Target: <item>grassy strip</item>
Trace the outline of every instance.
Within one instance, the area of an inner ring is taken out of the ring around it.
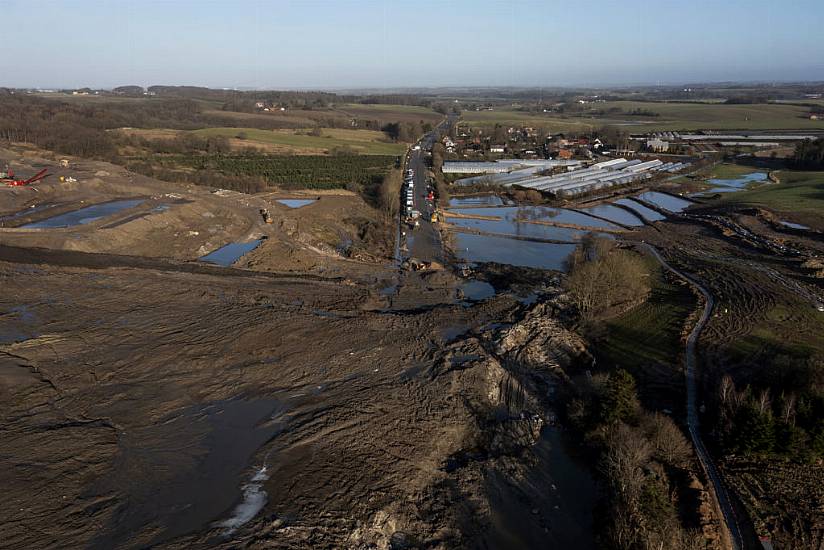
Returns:
[[[603,358],[636,374],[656,365],[673,365],[677,362],[681,345],[681,336],[686,320],[696,307],[695,298],[687,288],[667,282],[659,265],[650,258],[645,261],[649,269],[651,293],[646,301],[627,312],[606,322],[605,327],[606,336],[599,341],[599,353]]]

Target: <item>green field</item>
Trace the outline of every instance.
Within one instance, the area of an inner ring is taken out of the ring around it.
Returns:
[[[335,106],[335,111],[348,115],[354,118],[374,120],[378,120],[382,122],[427,122],[434,125],[440,122],[445,116],[427,107],[404,105],[378,104],[342,104]]]
[[[664,276],[659,264],[652,258],[644,257],[650,273],[651,294],[646,301],[627,312],[606,322],[602,332],[604,336],[598,339],[595,347],[598,363],[626,369],[640,381],[643,388],[642,396],[650,405],[674,409],[680,406],[680,389],[683,379],[680,369],[680,359],[683,347],[681,336],[686,321],[696,308],[696,299],[688,288],[669,282]],[[670,405],[666,404],[673,400],[677,401]]]
[[[607,322],[607,335],[599,347],[599,351],[617,364],[633,370],[656,364],[672,364],[680,352],[680,336],[686,319],[695,309],[695,299],[690,291],[683,286],[670,284],[664,277],[658,263],[650,258],[647,262],[650,270],[651,293],[648,300],[624,314]]]
[[[776,173],[781,183],[777,184],[762,185],[755,189],[726,194],[718,199],[720,203],[733,204],[743,204],[768,208],[785,214],[792,220],[819,228],[824,227],[824,172],[813,172],[784,170]]]
[[[758,172],[762,172],[764,171],[752,167],[736,164],[722,163],[714,165],[708,175],[709,178],[728,179],[733,179],[737,178]]]
[[[804,116],[810,109],[799,105],[772,104],[733,105],[706,103],[678,103],[625,101],[585,104],[581,113],[560,114],[556,113],[532,113],[504,109],[492,111],[466,111],[461,119],[470,125],[489,126],[496,124],[544,127],[554,132],[577,131],[609,125],[619,126],[631,132],[710,129],[719,130],[824,129],[824,121],[812,121]],[[631,116],[626,113],[637,110],[655,112],[660,116]],[[595,111],[607,111],[620,108],[624,113],[599,114]]]
[[[309,130],[263,130],[252,128],[232,127],[208,128],[193,131],[195,135],[203,137],[220,136],[236,140],[241,135],[246,136],[241,141],[252,146],[258,144],[276,146],[284,149],[280,152],[296,154],[304,153],[308,154],[329,153],[335,149],[347,148],[355,153],[369,155],[402,155],[406,149],[405,144],[388,142],[384,133],[376,131],[322,128],[320,137],[309,135]]]

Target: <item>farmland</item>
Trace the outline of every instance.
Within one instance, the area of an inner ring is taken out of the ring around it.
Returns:
[[[310,135],[311,130],[263,130],[252,128],[229,128],[209,128],[193,131],[194,134],[203,137],[213,137],[217,136],[229,138],[233,146],[247,146],[260,147],[268,151],[287,154],[327,154],[337,149],[345,149],[357,154],[374,155],[401,155],[407,147],[401,143],[391,143],[383,132],[367,130],[352,130],[329,128],[318,128],[319,135]]]
[[[444,116],[427,107],[407,105],[372,104],[343,104],[336,107],[336,111],[350,116],[354,118],[376,120],[383,122],[391,122],[395,121],[404,122],[422,122],[436,125]]]
[[[395,156],[364,155],[321,156],[301,156],[297,157],[258,155],[213,155],[179,159],[179,164],[187,164],[198,170],[213,170],[228,176],[237,176],[247,178],[262,178],[269,184],[289,188],[327,189],[346,187],[349,182],[365,186],[381,180],[395,162]]]
[[[508,124],[548,128],[552,131],[580,131],[607,125],[617,125],[632,131],[694,130],[703,129],[728,130],[809,129],[824,129],[824,121],[814,121],[804,116],[810,110],[805,106],[782,104],[751,104],[747,105],[685,102],[612,101],[581,105],[579,111],[568,113],[538,113],[505,109],[490,111],[472,111],[464,113],[463,121],[470,125],[487,126],[498,124]],[[632,111],[657,114],[659,116],[629,115]]]

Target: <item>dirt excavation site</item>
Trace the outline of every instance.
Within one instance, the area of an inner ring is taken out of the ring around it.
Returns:
[[[823,401],[810,401],[808,388],[819,388],[824,326],[823,227],[785,226],[781,212],[681,196],[675,187],[627,199],[595,199],[557,209],[528,204],[529,221],[506,218],[517,208],[496,196],[451,198],[486,210],[453,211],[450,220],[400,227],[353,191],[245,193],[154,180],[108,164],[17,147],[0,150],[0,163],[27,177],[46,167],[52,175],[33,185],[0,188],[0,548],[317,548],[394,549],[669,548],[681,550],[757,549],[766,537],[778,548],[822,548],[822,463],[813,454]],[[771,401],[790,435],[768,448],[758,423]],[[602,317],[585,317],[587,304],[602,307]],[[592,230],[570,228],[582,219]]]
[[[34,150],[3,150],[0,156],[20,173],[49,166],[54,175],[34,186],[0,189],[0,278],[0,487],[0,546],[7,548],[352,548],[593,546],[591,505],[596,489],[588,472],[568,457],[560,432],[548,426],[555,416],[548,398],[567,370],[590,361],[582,341],[553,318],[562,297],[548,278],[539,300],[523,300],[514,291],[480,302],[460,291],[460,281],[448,271],[400,274],[391,260],[339,252],[331,243],[347,234],[357,247],[359,218],[370,211],[354,194],[328,195],[297,209],[277,202],[277,196],[251,196],[158,182],[109,164],[77,160],[63,170]],[[258,242],[257,246],[230,267],[197,260],[229,243]],[[75,212],[88,206],[126,204],[120,210]],[[269,209],[274,223],[266,224],[259,209]],[[59,176],[70,174],[77,182],[60,183]],[[538,467],[551,460],[555,470]]]

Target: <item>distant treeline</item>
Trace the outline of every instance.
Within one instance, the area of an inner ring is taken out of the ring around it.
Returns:
[[[15,141],[32,143],[42,148],[66,154],[110,160],[116,160],[116,136],[111,135],[107,130],[126,127],[154,128],[195,129],[219,122],[203,115],[195,102],[188,100],[172,100],[153,102],[116,103],[111,102],[97,104],[61,102],[25,94],[0,94],[0,141]]]
[[[791,162],[794,167],[804,169],[824,169],[824,139],[820,138],[813,141],[806,140],[797,144]]]
[[[222,137],[200,137],[185,133],[171,138],[149,138],[111,130],[122,128],[134,128],[191,130],[208,127],[234,126],[237,121],[219,114],[206,114],[198,100],[171,97],[141,101],[63,101],[0,89],[0,142],[26,142],[57,153],[104,160],[126,166],[140,173],[168,181],[186,181],[249,192],[261,191],[271,184],[323,187],[365,186],[374,184],[373,178],[382,178],[396,157],[359,157],[351,151],[338,151],[341,155],[332,160],[328,157],[264,157],[258,154],[212,159],[214,155],[229,155],[229,141]],[[383,123],[367,120],[358,122],[358,127],[384,131],[391,140],[408,141],[431,129],[425,122]],[[330,111],[330,117],[315,117],[316,126],[349,127],[351,119]],[[264,129],[284,127],[276,118],[250,117],[243,125]],[[178,163],[182,159],[189,159],[186,164],[199,170],[195,173],[183,174]],[[176,88],[167,93],[185,93]]]

